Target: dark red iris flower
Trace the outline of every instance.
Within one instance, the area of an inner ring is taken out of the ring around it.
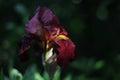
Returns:
[[[46,55],[45,61],[52,62],[50,61],[58,62],[56,63],[62,67],[64,67],[67,62],[74,59],[75,55],[74,53],[75,47],[74,43],[67,37],[68,33],[67,32],[60,24],[58,19],[53,12],[49,9],[45,7],[38,7],[35,14],[33,15],[25,26],[25,30],[27,34],[21,39],[20,46],[20,54],[22,54],[30,48],[30,44],[31,44],[33,40],[35,40],[39,41],[39,42],[41,46],[44,50]],[[52,60],[48,60],[50,59],[52,58]]]

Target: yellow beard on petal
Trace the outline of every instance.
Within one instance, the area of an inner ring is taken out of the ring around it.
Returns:
[[[67,36],[63,35],[59,35],[55,38],[58,39],[69,39]]]

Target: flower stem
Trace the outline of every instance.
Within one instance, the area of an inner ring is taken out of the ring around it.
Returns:
[[[49,63],[51,64],[46,64],[45,66],[45,70],[46,70],[49,76],[50,80],[53,80],[53,78],[58,68],[57,64],[55,63]]]

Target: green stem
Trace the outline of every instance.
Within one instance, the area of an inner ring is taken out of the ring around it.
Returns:
[[[58,68],[57,64],[55,63],[50,63],[52,64],[47,64],[45,65],[45,69],[47,72],[49,76],[50,80],[53,80],[53,78]]]

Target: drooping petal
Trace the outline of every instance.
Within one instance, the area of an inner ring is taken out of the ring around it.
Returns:
[[[56,49],[60,52],[59,53],[57,57],[57,61],[58,65],[61,65],[59,66],[64,67],[68,61],[73,60],[75,57],[75,52],[74,54],[75,47],[74,43],[68,38],[66,36],[62,35],[61,34],[58,38],[58,39],[55,40],[56,43],[59,47]]]

